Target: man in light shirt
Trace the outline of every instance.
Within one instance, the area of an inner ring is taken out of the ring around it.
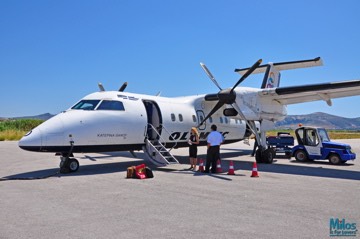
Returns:
[[[205,169],[204,173],[209,173],[210,169],[210,164],[211,166],[211,171],[212,173],[216,173],[216,163],[219,158],[220,160],[220,145],[223,143],[224,139],[223,135],[217,131],[217,126],[213,124],[211,127],[212,131],[208,136],[207,141],[207,157]]]

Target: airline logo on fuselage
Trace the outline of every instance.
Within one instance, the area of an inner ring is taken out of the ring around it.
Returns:
[[[190,135],[189,132],[174,132],[169,136],[169,140],[171,141],[178,140],[188,140],[188,135]],[[211,132],[201,132],[199,136],[199,139],[207,139],[207,138],[210,133]],[[226,135],[230,133],[227,131],[225,132],[219,132],[224,136],[222,137],[226,138]]]

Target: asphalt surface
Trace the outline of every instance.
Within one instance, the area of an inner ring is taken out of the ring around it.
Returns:
[[[142,151],[137,153],[138,158],[134,158],[127,152],[100,154],[75,154],[81,165],[78,172],[70,174],[59,174],[45,179],[0,181],[0,238],[135,238],[139,237],[152,238],[329,238],[330,226],[330,219],[345,219],[347,223],[354,223],[358,230],[360,226],[360,168],[359,158],[344,165],[335,166],[323,161],[308,163],[300,163],[279,157],[272,165],[258,164],[258,178],[251,177],[254,158],[249,156],[252,147],[241,142],[221,146],[223,174],[206,174],[185,170],[189,167],[186,148],[172,151],[182,164],[159,168],[147,163],[153,169],[154,179],[125,179],[127,167],[144,163]],[[17,142],[0,142],[0,178],[37,178],[52,175],[58,172],[59,158],[53,154],[26,152],[17,147]],[[360,154],[360,140],[341,140],[351,145],[359,157]],[[235,175],[227,175],[230,160],[234,161]],[[206,147],[199,147],[199,158],[205,158]]]

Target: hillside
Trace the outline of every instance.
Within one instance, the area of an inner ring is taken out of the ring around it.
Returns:
[[[0,120],[15,119],[33,119],[46,120],[54,116],[55,115],[53,115],[49,113],[44,113],[46,114],[37,115],[33,116],[29,116],[15,117],[12,118],[0,117]]]
[[[356,118],[346,118],[319,112],[305,115],[289,115],[282,121],[276,123],[276,128],[281,129],[293,129],[297,128],[299,124],[306,126],[310,126],[323,127],[327,129],[348,130],[360,130],[360,117]]]

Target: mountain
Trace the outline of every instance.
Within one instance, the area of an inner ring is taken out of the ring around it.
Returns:
[[[333,129],[356,130],[360,130],[360,117],[356,118],[346,118],[319,112],[305,115],[289,115],[283,120],[276,123],[275,125],[277,129],[293,129],[297,128],[300,123],[305,126],[309,126],[322,127],[328,129]]]
[[[16,117],[8,118],[0,117],[0,120],[13,119],[36,119],[45,120],[49,119],[54,116],[55,115],[53,115],[49,113],[46,113],[44,114],[32,116],[28,116]]]

